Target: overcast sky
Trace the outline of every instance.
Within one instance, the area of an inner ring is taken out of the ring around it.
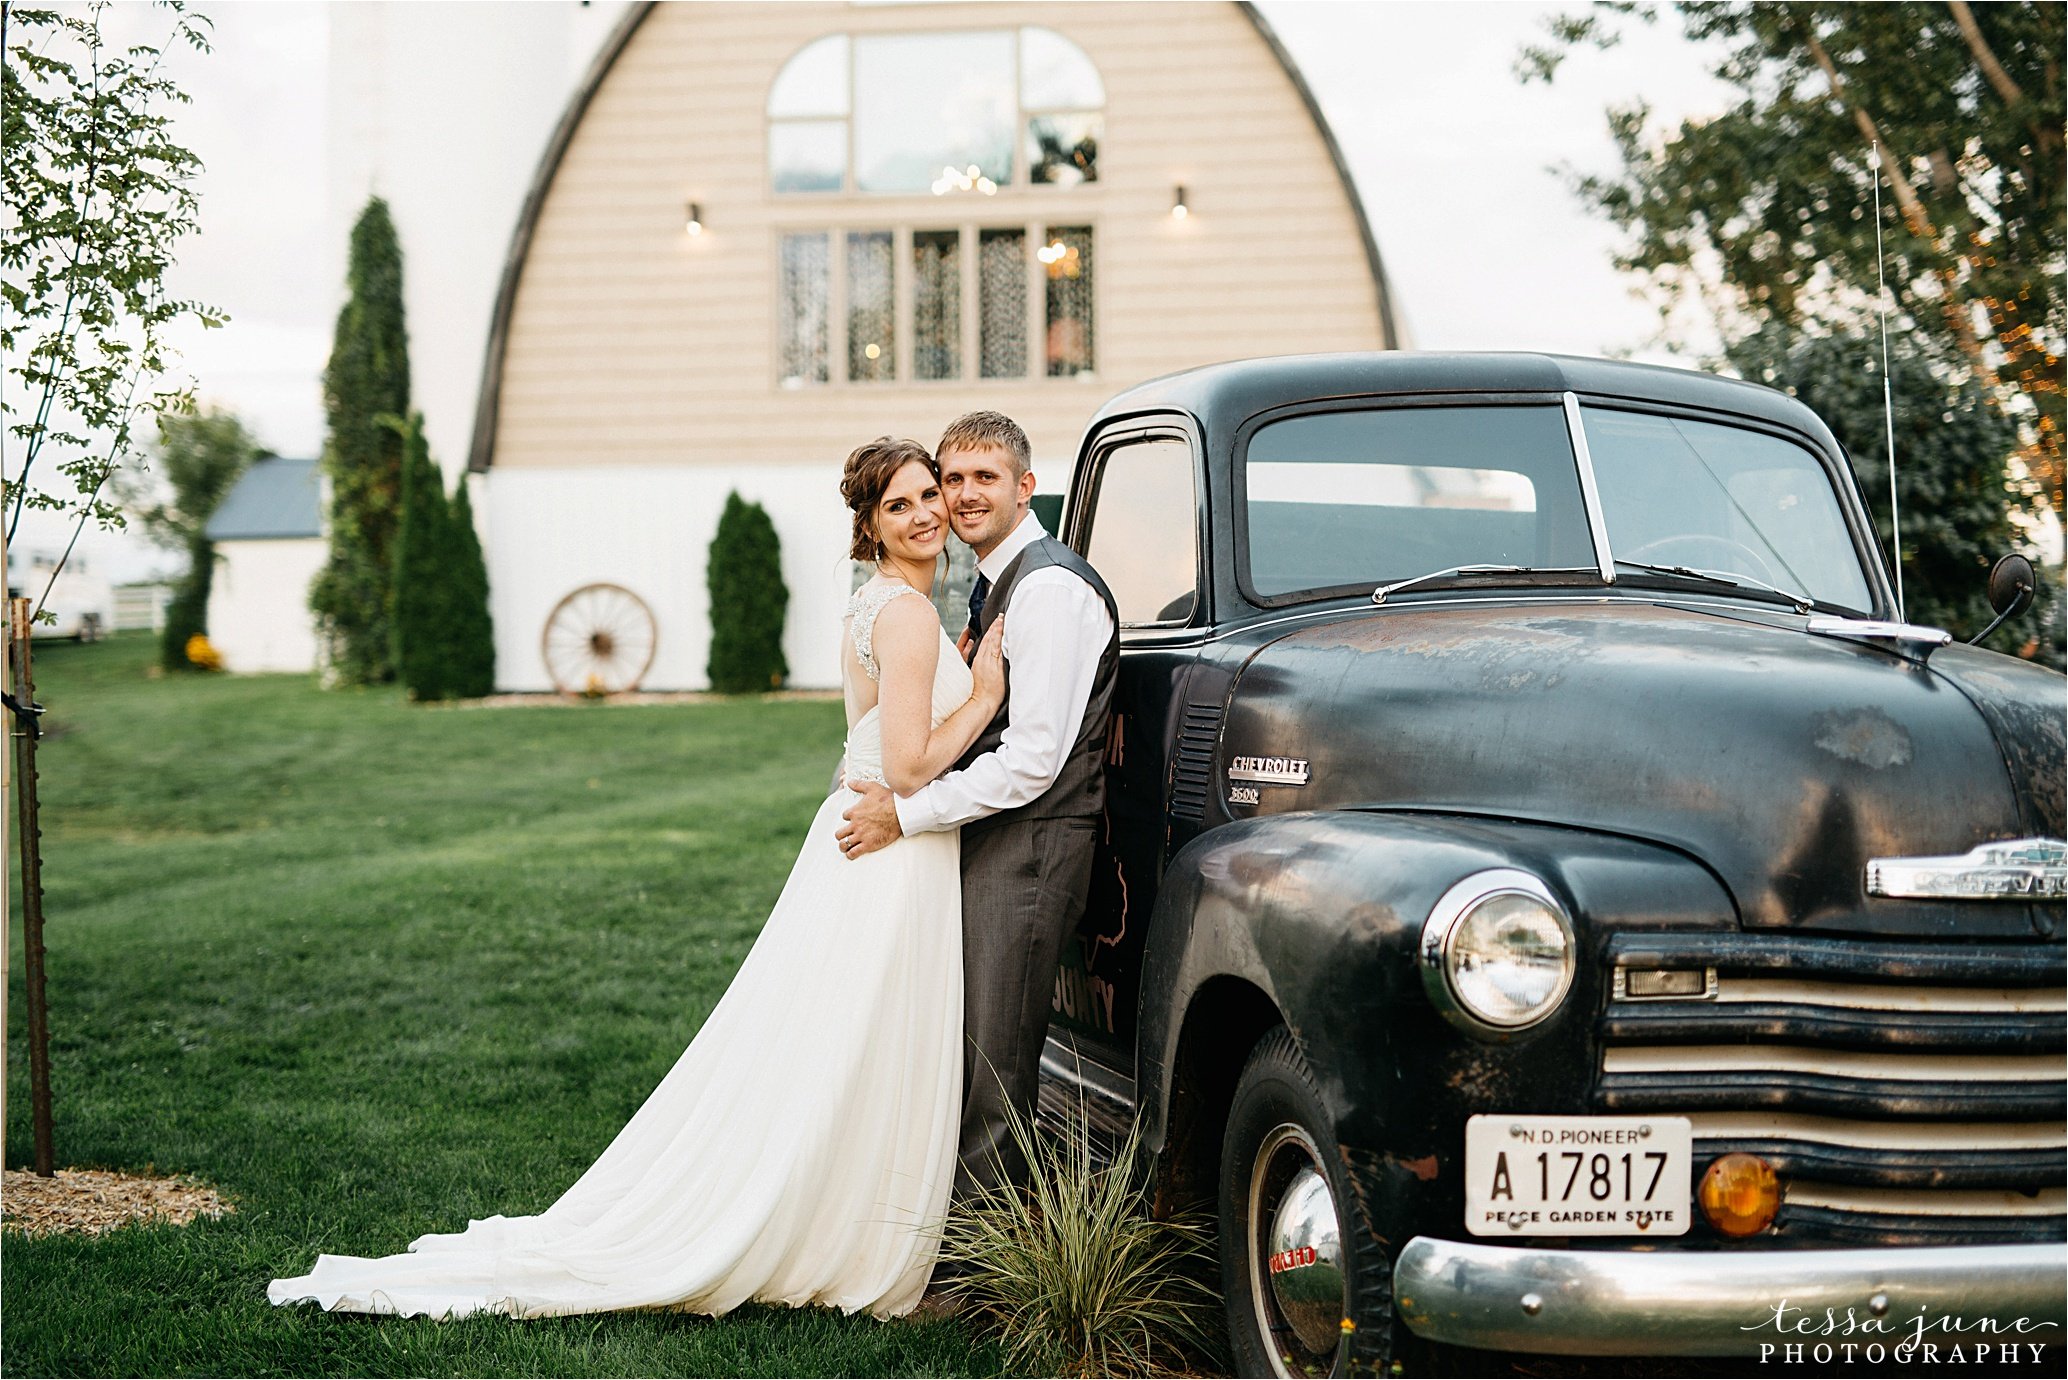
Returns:
[[[1721,109],[1726,95],[1670,21],[1607,54],[1575,57],[1555,86],[1522,86],[1513,73],[1516,55],[1564,5],[1519,3],[1316,3],[1312,0],[1265,0],[1261,7],[1309,82],[1351,165],[1412,342],[1421,349],[1541,349],[1584,354],[1629,353],[1667,363],[1656,312],[1610,264],[1616,235],[1579,204],[1553,168],[1609,171],[1616,163],[1603,112],[1607,105],[1641,99],[1671,119]],[[341,290],[342,266],[324,262],[327,5],[309,0],[198,3],[215,24],[213,53],[173,55],[173,72],[194,103],[179,114],[177,135],[203,159],[201,234],[182,245],[174,290],[226,309],[233,323],[222,330],[179,337],[203,398],[239,411],[266,445],[283,454],[315,455],[322,441],[319,378]],[[106,573],[123,580],[177,563],[128,539],[95,538],[81,544]],[[135,5],[121,19],[145,33],[163,20]],[[52,540],[46,527],[24,531],[24,546]]]

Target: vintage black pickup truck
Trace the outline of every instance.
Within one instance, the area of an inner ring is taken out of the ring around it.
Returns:
[[[1157,1157],[1159,1202],[1215,1210],[1236,1373],[1300,1375],[1377,1367],[1438,1347],[1563,1354],[1766,1355],[1831,1343],[1874,1347],[2059,1344],[2064,1320],[2064,681],[2059,674],[1901,622],[1883,557],[1841,447],[1813,412],[1779,392],[1695,373],[1543,355],[1382,355],[1291,357],[1209,367],[1142,385],[1109,402],[1086,432],[1061,525],[1116,593],[1124,630],[1104,850],[1087,918],[1059,977],[1045,1091],[1139,1123]]]

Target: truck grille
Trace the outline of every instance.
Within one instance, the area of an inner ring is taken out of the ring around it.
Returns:
[[[1805,1240],[1943,1242],[2062,1238],[2068,1222],[2068,1134],[2064,1134],[2068,1046],[2063,950],[2058,944],[1961,945],[1777,935],[1620,936],[1609,945],[1612,994],[1601,1020],[1603,1054],[1593,1099],[1601,1111],[1685,1114],[1693,1124],[1697,1174],[1714,1157],[1736,1149],[1759,1154],[1775,1166],[1786,1188],[1776,1232]],[[1688,991],[1683,995],[1645,997],[1645,988]]]

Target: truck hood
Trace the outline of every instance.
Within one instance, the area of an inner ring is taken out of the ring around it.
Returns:
[[[1986,841],[2062,833],[2063,678],[2007,657],[1951,646],[1922,666],[1876,645],[1807,634],[1788,620],[1616,598],[1582,603],[1402,605],[1292,632],[1257,651],[1233,688],[1219,765],[1238,755],[1306,759],[1306,785],[1262,785],[1254,812],[1347,808],[1464,813],[1559,824],[1659,842],[1707,864],[1731,892],[1744,925],[1868,933],[2021,937],[2056,933],[2055,922],[2024,902],[1944,903],[1867,897],[1865,863],[1875,857],[1962,854]]]

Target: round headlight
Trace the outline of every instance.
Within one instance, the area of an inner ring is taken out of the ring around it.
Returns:
[[[1449,890],[1433,909],[1423,931],[1422,956],[1425,986],[1438,1006],[1453,1021],[1477,1032],[1516,1030],[1538,1022],[1554,1011],[1570,987],[1574,968],[1572,931],[1565,912],[1541,880],[1520,870],[1498,869],[1475,875]]]

